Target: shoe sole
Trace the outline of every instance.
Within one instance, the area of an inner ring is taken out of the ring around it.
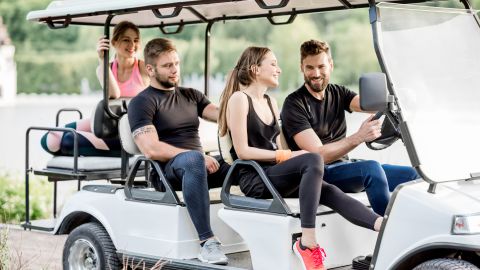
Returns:
[[[200,255],[196,258],[198,258],[198,260],[204,263],[206,263],[218,265],[226,265],[228,264],[228,260],[222,260],[210,261],[205,259]],[[304,270],[306,270],[305,268]]]
[[[296,241],[293,246],[294,253],[295,253],[297,257],[300,261],[302,268],[302,270],[307,270],[307,269],[304,263],[301,255],[298,251],[296,247]]]

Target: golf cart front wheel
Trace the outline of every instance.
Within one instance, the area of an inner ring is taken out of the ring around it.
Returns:
[[[74,229],[69,235],[66,241],[63,251],[63,269],[70,270],[89,270],[120,269],[121,265],[116,253],[116,250],[106,230],[98,222],[90,222],[82,225]]]
[[[446,258],[442,258],[438,259],[435,259],[424,262],[416,267],[412,270],[478,270],[480,269],[476,266],[466,261],[462,260]]]

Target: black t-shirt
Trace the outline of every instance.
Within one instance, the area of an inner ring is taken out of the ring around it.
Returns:
[[[286,98],[281,112],[282,126],[289,147],[293,150],[299,150],[298,146],[292,137],[300,132],[310,128],[317,134],[323,144],[339,141],[346,137],[346,130],[345,111],[351,112],[350,107],[351,100],[358,94],[342,86],[334,84],[329,84],[325,90],[325,95],[323,100],[319,100],[312,96],[304,85]]]
[[[160,141],[164,142],[176,147],[184,149],[202,151],[198,130],[199,124],[199,119],[204,109],[210,102],[204,94],[195,89],[179,87],[171,91],[161,90],[150,86],[132,99],[128,107],[128,116],[131,129],[132,132],[141,127],[148,125],[154,125],[156,129]]]

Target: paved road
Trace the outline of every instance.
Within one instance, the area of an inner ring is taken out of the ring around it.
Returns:
[[[61,261],[62,259],[62,252],[66,237],[65,235],[57,236],[46,233],[26,231],[17,226],[7,226],[8,234],[8,246],[10,258],[10,269],[14,270],[16,269],[27,270],[46,269],[51,270],[58,269],[62,269]],[[0,230],[5,230],[5,226],[0,224]]]

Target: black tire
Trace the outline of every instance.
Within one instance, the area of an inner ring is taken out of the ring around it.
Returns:
[[[116,252],[116,250],[108,234],[101,224],[95,222],[91,222],[89,223],[83,224],[73,230],[69,235],[66,241],[63,251],[63,269],[68,270],[92,269],[111,270],[121,269],[121,264]]]
[[[476,266],[470,263],[463,260],[454,259],[446,258],[438,258],[440,259],[435,259],[424,262],[416,267],[412,270],[478,270],[480,269]]]

